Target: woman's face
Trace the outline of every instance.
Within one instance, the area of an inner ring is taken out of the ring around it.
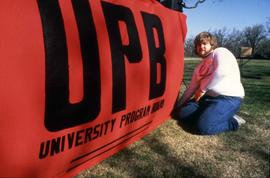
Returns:
[[[198,43],[196,47],[197,54],[201,57],[203,57],[203,58],[209,55],[213,50],[211,45],[210,42],[204,41],[199,43]]]

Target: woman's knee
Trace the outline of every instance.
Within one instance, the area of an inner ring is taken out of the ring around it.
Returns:
[[[180,109],[178,113],[179,113],[179,117],[183,119],[187,118],[194,114],[197,110],[199,106],[198,105],[197,103],[193,102],[189,102],[189,103]]]
[[[198,123],[197,129],[199,134],[202,135],[213,135],[218,133],[218,132],[215,126],[209,123]]]

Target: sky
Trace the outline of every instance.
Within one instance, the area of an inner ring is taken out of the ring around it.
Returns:
[[[206,1],[198,5],[198,7],[193,9],[183,9],[183,13],[187,16],[187,23],[188,29],[187,38],[196,36],[199,32],[208,30],[212,31],[221,29],[225,27],[229,30],[237,29],[238,30],[242,30],[246,27],[261,24],[265,25],[268,17],[270,19],[270,0],[206,0]],[[183,0],[187,6],[193,6],[197,0]]]

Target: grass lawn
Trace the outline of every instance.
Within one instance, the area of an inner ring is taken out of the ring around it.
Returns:
[[[239,113],[242,117],[246,119],[247,123],[241,127],[239,131],[224,133],[214,136],[203,136],[193,135],[184,131],[177,125],[176,121],[171,119],[167,121],[150,134],[111,157],[105,160],[99,164],[79,174],[76,178],[101,177],[117,177],[121,178],[146,177],[160,178],[165,177],[179,178],[204,177],[222,178],[226,177],[231,178],[236,178],[240,177],[249,178],[270,178],[270,114],[270,61],[258,60],[252,60],[243,66],[242,71],[242,81],[245,87],[246,95],[244,102]],[[186,84],[190,79],[194,66],[200,61],[194,60],[185,60],[185,77]]]

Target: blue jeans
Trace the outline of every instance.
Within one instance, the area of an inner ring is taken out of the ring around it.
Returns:
[[[186,105],[179,110],[177,110],[174,116],[178,118],[176,119],[185,127],[187,127],[197,134],[206,135],[212,135],[227,131],[236,131],[239,127],[238,122],[233,118],[234,114],[238,111],[242,102],[242,98],[238,97],[234,97],[220,95],[216,97],[207,96],[203,96],[198,102],[193,101],[195,100],[190,100]]]

